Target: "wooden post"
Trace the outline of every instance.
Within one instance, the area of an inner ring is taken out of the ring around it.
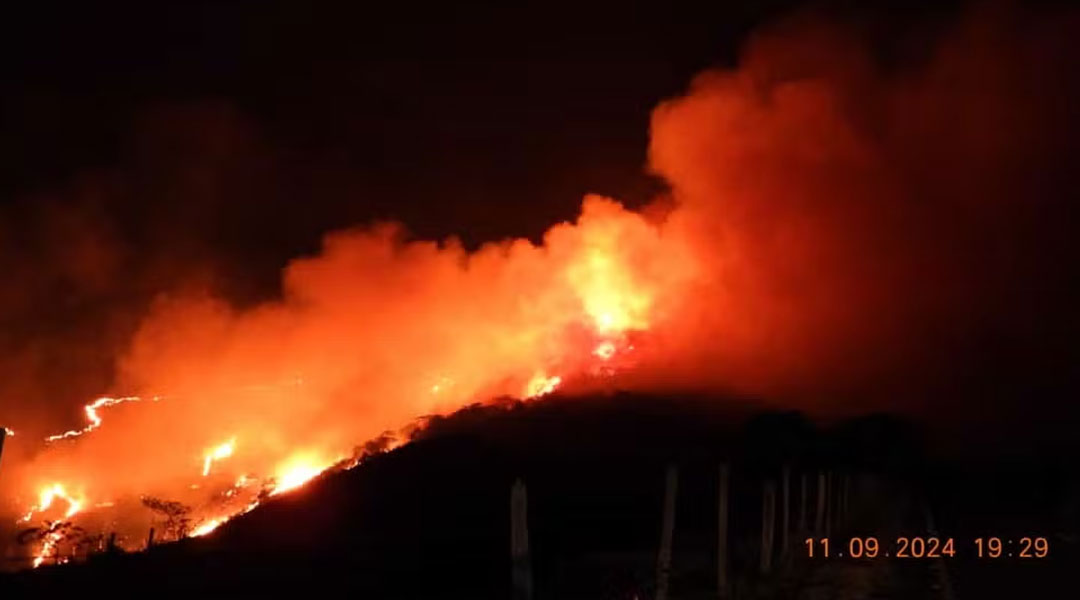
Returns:
[[[728,523],[729,501],[729,467],[726,463],[722,463],[719,468],[719,494],[718,517],[718,597],[722,599],[729,597],[730,589],[728,569]]]
[[[149,533],[147,541],[147,549],[149,549],[153,546],[154,540],[154,535],[155,531],[153,527],[149,528]]]
[[[807,532],[807,509],[808,487],[808,475],[803,471],[800,478],[800,504],[798,528],[801,536]]]
[[[522,480],[518,479],[513,485],[511,493],[511,547],[512,569],[512,597],[516,600],[531,600],[533,593],[533,585],[529,547],[527,523],[527,490]]]
[[[763,485],[762,508],[762,531],[760,565],[760,573],[765,574],[770,573],[772,559],[774,538],[775,522],[776,490],[775,482],[767,481]]]
[[[836,515],[833,519],[837,527],[843,526],[843,519],[845,519],[845,512],[843,512],[843,487],[847,486],[848,474],[844,470],[834,475],[833,484],[836,489]]]
[[[852,479],[852,476],[850,472],[846,472],[843,481],[842,498],[843,516],[845,520],[850,519],[850,491]]]
[[[833,471],[828,471],[826,477],[826,484],[825,489],[826,493],[825,512],[825,526],[824,535],[827,539],[831,535],[832,527],[832,522],[835,516],[835,511],[833,507],[835,496],[835,477]]]
[[[790,467],[786,464],[782,470],[782,481],[781,485],[782,495],[782,520],[781,545],[780,552],[782,557],[787,558],[789,550],[790,501]]]
[[[815,516],[815,524],[814,531],[816,537],[820,537],[824,534],[825,528],[825,510],[827,496],[826,495],[826,475],[824,471],[818,472],[817,501]]]
[[[665,489],[660,548],[658,553],[657,570],[657,583],[656,600],[667,600],[674,527],[675,521],[675,513],[677,493],[678,473],[675,465],[669,465],[666,470]]]

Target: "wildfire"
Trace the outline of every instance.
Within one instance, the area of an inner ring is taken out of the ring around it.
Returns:
[[[101,397],[84,407],[86,418],[91,423],[82,429],[74,430],[70,430],[63,433],[47,437],[45,442],[51,442],[63,439],[77,437],[90,432],[100,427],[102,423],[102,419],[98,414],[98,409],[126,402],[134,402],[141,401],[141,398],[137,396],[115,398],[109,397]],[[156,396],[153,400],[157,400]]]
[[[189,537],[199,537],[204,536],[215,530],[227,520],[226,518],[214,518],[200,525],[190,532]]]
[[[58,483],[54,483],[41,490],[39,504],[22,520],[29,520],[33,514],[43,512],[49,509],[57,498],[61,499],[67,503],[67,508],[64,514],[64,518],[70,518],[79,512],[83,507],[85,500],[77,498],[67,492],[62,484]]]
[[[567,274],[582,300],[584,310],[599,333],[604,334],[621,332],[633,329],[644,329],[648,327],[647,315],[652,299],[635,285],[625,267],[618,259],[618,255],[613,246],[616,242],[613,237],[604,233],[588,252],[583,260],[570,266]]]
[[[35,513],[42,513],[52,508],[55,500],[59,499],[64,501],[67,505],[63,515],[63,519],[69,519],[81,511],[85,503],[85,499],[77,498],[68,492],[62,484],[54,483],[42,489],[40,493],[39,504],[19,521],[30,521]],[[41,547],[35,556],[32,564],[34,568],[40,566],[49,555],[54,552],[64,535],[58,531],[50,531],[45,537]]]
[[[542,372],[534,375],[527,384],[525,390],[524,395],[526,399],[537,398],[552,393],[561,383],[563,379],[559,376],[548,377]]]
[[[276,482],[270,495],[277,495],[300,487],[324,471],[328,466],[305,455],[294,458],[287,462],[279,469],[275,480]]]
[[[38,568],[55,548],[59,541],[60,535],[54,532],[49,534],[46,538],[39,553],[35,557],[32,563],[33,568]]]
[[[221,460],[232,455],[235,447],[235,438],[234,438],[209,450],[205,455],[202,476],[205,477],[209,475],[213,462]]]
[[[742,67],[697,78],[685,97],[663,102],[651,115],[648,167],[669,189],[639,211],[602,196],[587,195],[576,219],[550,226],[540,241],[507,238],[473,247],[456,238],[420,241],[392,223],[328,232],[319,251],[287,262],[272,298],[238,304],[201,287],[166,280],[130,338],[115,360],[114,384],[126,394],[168,393],[170,402],[152,407],[138,396],[101,397],[84,406],[85,426],[46,437],[46,448],[8,454],[0,475],[27,520],[46,510],[132,532],[148,522],[133,499],[143,494],[190,509],[198,536],[261,501],[305,485],[333,463],[325,459],[425,417],[499,397],[539,398],[570,386],[655,390],[714,389],[779,399],[829,397],[838,372],[859,387],[922,364],[905,318],[959,336],[977,321],[948,318],[975,300],[1009,298],[1002,278],[970,273],[970,258],[1019,244],[1017,260],[1042,259],[1058,238],[1032,245],[1027,234],[1058,206],[1037,207],[1040,219],[1028,223],[1028,202],[1015,203],[1028,228],[1014,227],[1012,194],[986,197],[987,215],[968,205],[981,192],[1022,191],[1026,177],[987,189],[962,187],[963,193],[936,184],[1010,160],[982,150],[990,130],[994,148],[1013,149],[1013,128],[1028,142],[1059,142],[1034,128],[1058,113],[1037,114],[1002,133],[992,118],[1010,113],[1009,94],[970,123],[938,118],[958,97],[952,79],[939,91],[941,76],[970,66],[965,47],[947,45],[921,70],[903,70],[901,80],[875,71],[849,77],[852,47],[846,35],[800,63],[800,80],[773,76],[789,70],[789,56],[807,43],[800,35],[793,43],[765,38],[750,45]],[[1009,61],[983,60],[962,84],[1039,82]],[[86,499],[117,501],[107,518],[89,520]],[[948,143],[927,148],[956,160],[927,162],[923,145],[936,139]],[[105,410],[132,401],[141,405],[114,409],[123,416],[102,427]],[[1007,317],[1008,303],[993,301],[989,318]],[[924,189],[942,192],[930,203],[908,195]],[[1020,108],[1036,108],[1039,93],[1023,93]],[[1047,163],[1037,147],[1025,148],[1033,166]],[[85,497],[70,494],[76,473]],[[854,349],[883,353],[850,359]],[[848,111],[848,99],[871,102]],[[246,475],[228,490],[229,480],[242,470]],[[54,549],[60,538],[49,538],[43,551]],[[241,462],[234,439],[244,439]],[[905,293],[921,290],[913,303]]]
[[[524,280],[543,283],[536,302],[516,286],[492,291],[491,297],[512,298],[507,306],[481,306],[467,323],[459,315],[480,301],[475,293],[456,298],[454,288],[486,273],[488,258],[503,260],[501,254],[479,257],[474,267],[462,271],[456,256],[446,263],[450,286],[436,278],[406,276],[406,283],[376,280],[370,286],[381,294],[402,293],[410,310],[403,318],[376,316],[387,304],[382,296],[359,309],[350,302],[331,318],[299,327],[295,344],[238,344],[230,357],[194,354],[182,331],[154,332],[144,355],[136,351],[129,364],[144,377],[133,389],[166,389],[173,400],[165,408],[133,407],[131,415],[143,429],[134,435],[118,426],[101,431],[105,408],[159,396],[100,397],[85,406],[86,426],[47,437],[47,443],[80,437],[78,442],[44,455],[41,467],[67,473],[69,455],[79,452],[79,468],[91,478],[93,492],[117,503],[86,503],[59,485],[51,485],[25,519],[66,499],[66,519],[87,508],[111,512],[106,519],[128,539],[144,539],[144,519],[123,515],[133,491],[152,490],[162,505],[180,509],[197,525],[185,535],[203,537],[229,520],[254,509],[269,496],[277,496],[302,487],[348,455],[356,443],[392,432],[428,411],[439,412],[507,393],[532,400],[552,393],[571,378],[613,374],[622,367],[616,359],[628,348],[627,335],[648,328],[653,293],[638,281],[623,251],[627,231],[646,226],[637,217],[609,199],[587,199],[581,223],[561,229],[560,251],[545,255]],[[223,461],[237,455],[239,438],[244,438],[244,473],[223,490]],[[35,561],[35,567],[64,543],[62,533],[47,533]],[[196,325],[183,330],[228,331],[213,316],[196,311]],[[412,305],[434,299],[453,316],[413,314]],[[281,381],[281,370],[305,372],[305,380],[289,379],[287,384],[249,384],[250,380]],[[387,343],[361,345],[367,356],[355,354],[354,340],[370,334]],[[158,444],[152,432],[175,429],[181,423],[180,433]],[[131,463],[132,479],[116,469],[118,455]],[[280,315],[273,306],[265,312],[275,333]],[[317,446],[295,447],[298,436],[314,436]],[[206,438],[210,426],[218,436],[227,422],[229,439]],[[409,272],[409,264],[386,269],[387,273]],[[297,267],[293,278],[317,277]],[[256,318],[247,327],[260,332],[263,324]],[[348,339],[345,352],[332,345]],[[538,249],[522,241],[527,255]],[[198,477],[192,460],[202,459]],[[426,245],[414,249],[422,258]],[[511,268],[505,277],[517,282]],[[416,340],[417,346],[396,347]],[[377,237],[364,243],[382,244]]]

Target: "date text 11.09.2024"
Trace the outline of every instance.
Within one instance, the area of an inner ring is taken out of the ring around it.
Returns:
[[[1045,536],[1025,536],[1014,539],[993,536],[976,538],[966,545],[957,543],[953,538],[917,537],[899,537],[885,542],[876,537],[852,537],[846,540],[833,540],[829,538],[805,538],[804,543],[805,554],[811,558],[953,558],[960,553],[979,558],[997,559],[1002,558],[1037,559],[1049,557],[1049,542]]]

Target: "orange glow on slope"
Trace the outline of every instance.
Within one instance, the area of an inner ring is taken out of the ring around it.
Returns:
[[[189,535],[191,537],[199,537],[204,536],[210,533],[226,522],[227,518],[219,518],[215,519],[212,519],[193,529]]]
[[[540,397],[552,393],[560,384],[563,379],[559,376],[555,376],[549,377],[542,373],[538,373],[529,381],[525,388],[524,397],[530,399]]]
[[[300,487],[323,472],[329,466],[320,462],[307,455],[301,455],[289,460],[279,470],[271,495],[277,495]]]

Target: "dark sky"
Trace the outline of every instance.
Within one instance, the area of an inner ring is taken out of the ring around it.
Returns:
[[[319,2],[33,3],[5,16],[0,197],[57,189],[88,173],[154,178],[162,187],[184,167],[212,171],[197,193],[153,193],[144,181],[137,200],[107,193],[105,213],[123,222],[124,238],[142,246],[138,231],[166,220],[170,229],[192,227],[181,238],[214,246],[212,254],[273,265],[313,246],[324,230],[386,216],[405,221],[421,237],[463,234],[468,243],[510,235],[538,235],[552,222],[573,216],[583,192],[601,192],[635,203],[645,200],[655,188],[643,174],[649,111],[659,100],[681,92],[693,74],[714,63],[731,63],[741,39],[753,26],[791,10],[791,2],[613,4],[543,4],[497,9]],[[911,20],[899,3],[867,11],[847,2],[829,8],[886,27]]]
[[[741,34],[775,7],[712,9],[709,14],[656,7],[596,9],[542,7],[495,11],[403,7],[395,14],[351,4],[236,2],[159,6],[131,3],[109,8],[39,9],[24,22],[8,21],[12,75],[4,77],[3,195],[58,186],[87,169],[145,170],[149,153],[176,151],[202,155],[209,144],[249,143],[248,154],[273,163],[270,188],[256,191],[237,165],[221,166],[236,187],[226,194],[236,216],[217,215],[226,221],[269,205],[288,214],[285,246],[311,246],[312,235],[331,227],[388,215],[404,220],[424,236],[461,232],[477,240],[514,234],[539,234],[551,221],[572,216],[583,191],[599,191],[640,201],[648,193],[642,176],[649,110],[658,100],[679,92],[692,74],[715,61],[730,60]],[[218,160],[240,161],[231,150]]]

